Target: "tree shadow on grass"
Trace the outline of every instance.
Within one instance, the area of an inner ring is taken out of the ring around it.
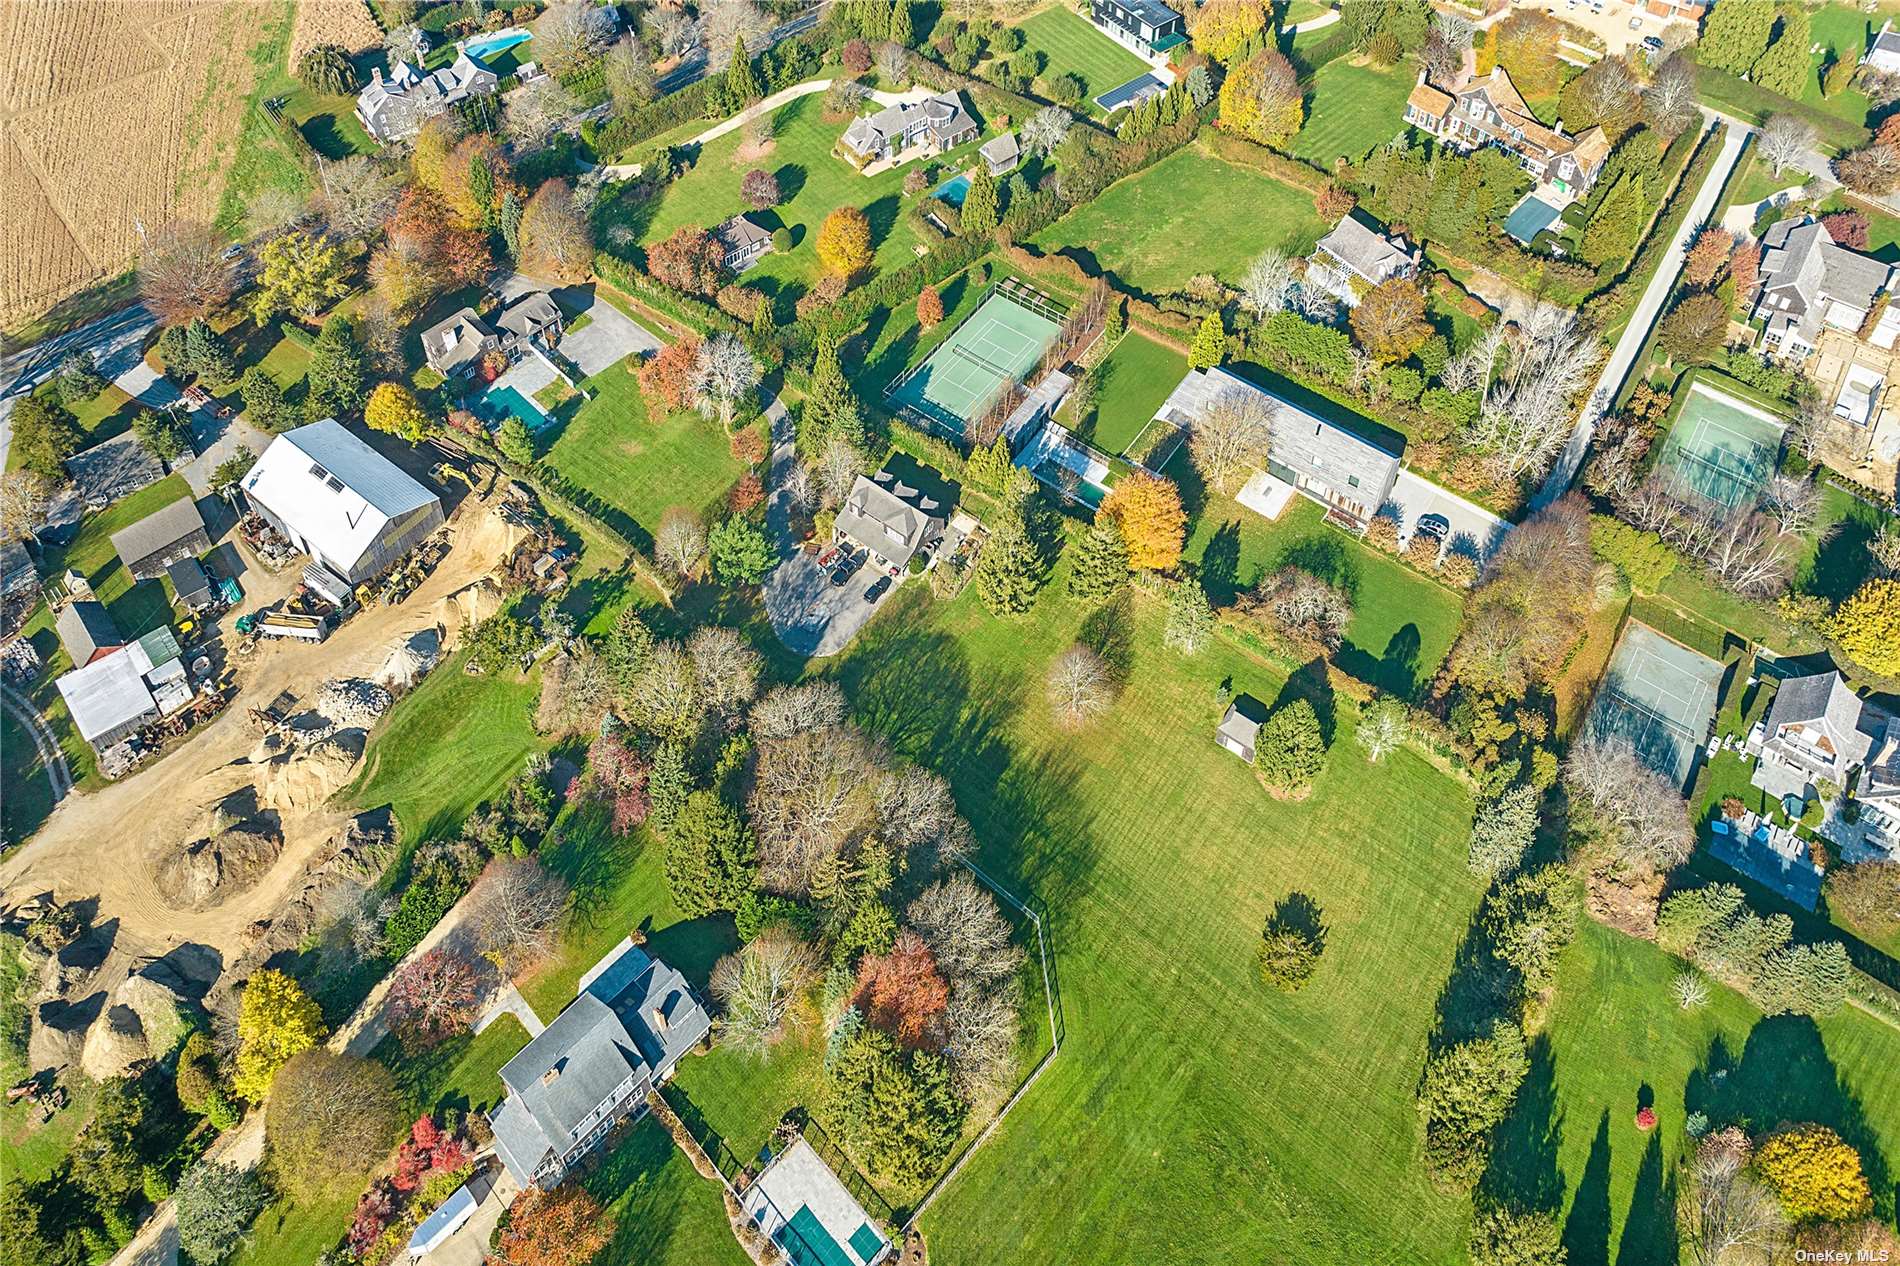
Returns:
[[[1873,562],[1868,546],[1875,533],[1874,523],[1858,514],[1851,514],[1839,523],[1817,550],[1813,559],[1803,570],[1799,585],[1801,591],[1820,595],[1836,605],[1852,594],[1873,570]]]
[[[1609,1116],[1607,1108],[1602,1114],[1564,1226],[1563,1239],[1569,1266],[1609,1266],[1609,1243],[1611,1216],[1609,1197],[1611,1151],[1609,1135]]]
[[[1199,578],[1211,604],[1218,608],[1232,605],[1240,586],[1239,573],[1241,553],[1240,526],[1238,519],[1231,519],[1217,527],[1203,548],[1199,565]]]
[[[559,842],[553,847],[540,850],[540,861],[568,882],[573,895],[571,921],[593,927],[611,907],[611,899],[621,878],[633,866],[649,842],[643,831],[617,836],[612,829],[607,807],[587,804],[570,811],[561,825]]]
[[[804,188],[808,181],[808,170],[802,163],[786,163],[777,168],[775,175],[779,186],[781,206],[794,200]]]
[[[888,239],[895,226],[900,207],[900,199],[895,193],[876,200],[863,209],[870,228],[873,248],[880,246]]]
[[[1367,650],[1349,642],[1340,647],[1335,661],[1340,669],[1386,693],[1402,698],[1413,698],[1418,691],[1417,669],[1422,640],[1420,631],[1415,623],[1408,622],[1391,636],[1383,653],[1376,658]]]
[[[646,1117],[633,1126],[582,1182],[587,1191],[617,1216],[614,1237],[599,1257],[599,1261],[634,1262],[664,1259],[680,1217],[678,1194],[670,1191],[664,1174],[671,1163],[685,1164],[684,1157],[676,1157],[672,1139],[658,1121]],[[702,1197],[711,1201],[716,1198],[709,1189]]]
[[[1317,952],[1323,952],[1329,929],[1324,921],[1323,912],[1317,902],[1305,892],[1293,891],[1276,903],[1266,922],[1265,929],[1268,936],[1288,932],[1299,934],[1313,943]]]
[[[1337,733],[1337,706],[1334,692],[1327,670],[1327,663],[1323,657],[1316,657],[1289,677],[1274,701],[1271,711],[1276,712],[1290,702],[1303,699],[1312,706],[1319,723],[1323,742],[1330,749]]]
[[[1675,1176],[1666,1172],[1659,1133],[1651,1130],[1638,1172],[1629,1210],[1624,1222],[1616,1260],[1618,1266],[1673,1266],[1679,1259]]]
[[[1493,1131],[1491,1152],[1477,1191],[1492,1201],[1518,1208],[1555,1211],[1563,1205],[1564,1183],[1558,1160],[1562,1137],[1562,1117],[1557,1105],[1554,1056],[1547,1036],[1539,1034],[1529,1048],[1529,1069],[1509,1116]]]
[[[1119,594],[1105,602],[1086,617],[1078,634],[1078,641],[1102,657],[1115,681],[1125,683],[1132,672],[1134,660],[1133,632],[1134,618],[1132,597],[1125,587]]]
[[[650,955],[676,968],[701,992],[705,991],[713,967],[721,957],[738,949],[740,942],[733,920],[729,915],[720,914],[677,922],[657,931],[651,930],[648,918],[645,948]]]
[[[1359,561],[1344,537],[1335,532],[1328,531],[1289,543],[1281,552],[1273,565],[1275,569],[1289,566],[1298,568],[1341,589],[1350,597],[1356,598],[1359,591],[1361,574]]]

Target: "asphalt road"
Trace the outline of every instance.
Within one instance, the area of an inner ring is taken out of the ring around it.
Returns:
[[[53,338],[21,348],[8,348],[0,358],[0,468],[4,468],[11,440],[11,415],[14,402],[51,377],[64,357],[75,350],[92,350],[102,375],[110,380],[127,371],[139,358],[140,348],[157,321],[142,305],[135,304]]]

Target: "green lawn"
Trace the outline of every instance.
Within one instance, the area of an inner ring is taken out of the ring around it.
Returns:
[[[1096,29],[1067,3],[1057,3],[1041,10],[1017,25],[1025,37],[1025,48],[1043,54],[1043,65],[1038,79],[1045,84],[1059,74],[1074,73],[1084,82],[1084,100],[1081,107],[1086,113],[1100,115],[1092,99],[1149,71],[1149,65]]]
[[[1328,226],[1321,224],[1308,192],[1279,183],[1262,173],[1231,164],[1193,145],[1135,175],[1117,183],[1090,204],[1076,209],[1035,239],[1046,250],[1072,249],[1092,255],[1100,266],[1135,288],[1156,293],[1181,287],[1196,273],[1209,272],[1234,284],[1254,257],[1271,245],[1295,254],[1306,255]]]
[[[1119,455],[1133,442],[1186,373],[1186,360],[1180,353],[1133,332],[1122,339],[1097,369],[1101,389],[1092,423],[1083,425],[1079,435],[1111,455]]]
[[[75,406],[64,406],[74,418],[81,435],[78,448],[83,449],[121,434],[130,429],[132,421],[140,407],[130,395],[115,385],[109,383],[98,395]],[[8,471],[18,469],[21,456],[18,446],[11,446],[6,457]],[[34,391],[35,395],[58,405],[53,386],[49,383]]]
[[[1812,43],[1819,46],[1811,55],[1809,70],[1798,98],[1802,103],[1855,124],[1864,124],[1871,108],[1870,100],[1854,86],[1847,87],[1832,98],[1824,97],[1821,88],[1821,74],[1825,65],[1836,58],[1858,62],[1881,24],[1850,4],[1830,3],[1811,10],[1810,26]]]
[[[704,516],[718,513],[724,495],[743,472],[717,422],[688,413],[652,421],[633,374],[623,365],[610,368],[583,384],[595,396],[586,402],[568,401],[572,416],[555,415],[558,434],[546,451],[546,460],[564,475],[597,495],[625,516],[633,535],[651,535],[665,509],[681,504]]]
[[[0,838],[7,846],[21,842],[43,823],[54,807],[49,775],[27,731],[15,722],[12,712],[0,712],[0,772],[6,795],[0,799]]]
[[[656,202],[635,203],[625,198],[606,204],[598,215],[603,224],[630,224],[644,245],[661,240],[683,225],[710,227],[747,208],[738,193],[745,172],[760,167],[777,175],[784,203],[753,218],[768,228],[787,227],[793,240],[790,251],[768,253],[744,277],[745,282],[775,295],[782,319],[790,320],[791,302],[819,275],[814,239],[823,220],[833,210],[845,205],[863,209],[870,223],[878,268],[890,267],[910,259],[917,236],[901,215],[903,182],[914,164],[866,178],[831,152],[846,125],[823,120],[822,93],[796,99],[775,112],[777,135],[768,154],[741,158],[740,151],[747,129],[738,129],[703,146],[691,170],[670,184]],[[956,169],[973,153],[973,144],[935,161],[947,171]]]
[[[606,1249],[595,1258],[592,1266],[745,1266],[750,1260],[739,1246],[726,1219],[717,1183],[700,1177],[660,1123],[649,1115],[638,1123],[583,1182],[615,1220],[616,1230]]]
[[[1330,169],[1337,157],[1361,158],[1400,130],[1405,103],[1413,84],[1405,64],[1384,70],[1341,58],[1325,64],[1314,76],[1304,124],[1291,149],[1293,155]]]
[[[297,193],[310,189],[312,182],[291,142],[261,110],[263,100],[296,92],[302,87],[288,72],[286,61],[295,5],[287,0],[272,0],[257,7],[258,42],[249,53],[257,75],[242,130],[221,196],[215,224],[224,233],[241,233],[248,199],[265,188],[285,188]]]

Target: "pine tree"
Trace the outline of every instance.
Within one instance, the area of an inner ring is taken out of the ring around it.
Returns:
[[[1071,596],[1090,603],[1105,599],[1127,584],[1129,573],[1126,544],[1117,521],[1112,516],[1100,515],[1083,537],[1076,550],[1068,580],[1068,590]]]
[[[1193,340],[1189,351],[1188,364],[1191,369],[1204,370],[1219,366],[1226,357],[1226,338],[1219,314],[1210,311],[1205,317]]]
[[[295,411],[288,403],[275,379],[261,366],[253,366],[243,377],[241,388],[245,420],[249,425],[267,433],[274,433],[289,428],[296,420]]]
[[[684,746],[676,742],[665,742],[656,747],[648,776],[648,793],[650,804],[648,823],[664,834],[672,830],[692,788]]]
[[[1761,87],[1788,97],[1798,97],[1802,91],[1809,72],[1810,23],[1806,11],[1798,5],[1789,5],[1781,10],[1780,33],[1755,62],[1750,72],[1750,78]]]
[[[1007,436],[1000,433],[989,448],[975,448],[966,464],[966,472],[970,481],[990,491],[1000,494],[1006,493],[1013,466],[1013,455],[1010,451]]]
[[[1256,744],[1255,766],[1269,785],[1281,791],[1298,792],[1309,787],[1323,765],[1325,746],[1317,715],[1310,702],[1297,698],[1276,710],[1261,727]]]
[[[1597,267],[1626,258],[1634,249],[1648,216],[1642,176],[1633,174],[1619,181],[1605,198],[1585,231],[1581,245],[1582,258]]]
[[[1775,13],[1771,6],[1758,0],[1754,3],[1747,2],[1714,7],[1705,21],[1703,33],[1697,45],[1697,58],[1700,64],[1740,76],[1746,74],[1766,48],[1775,20]]]
[[[814,451],[828,438],[840,438],[856,451],[861,451],[865,443],[864,424],[860,407],[841,369],[838,341],[830,334],[822,334],[819,339],[803,413],[803,437],[808,448]]]
[[[1125,333],[1125,318],[1122,298],[1118,295],[1112,295],[1109,300],[1104,322],[1102,339],[1106,347],[1112,347]]]
[[[909,48],[914,42],[914,30],[908,0],[894,0],[888,28],[888,37],[891,42],[903,48]]]
[[[236,364],[227,344],[203,319],[195,319],[185,328],[185,360],[204,385],[214,391],[221,391],[237,379]]]
[[[973,174],[960,212],[962,235],[966,237],[982,237],[993,233],[999,223],[999,203],[997,182],[984,165],[979,164]]]
[[[498,215],[498,227],[508,254],[512,257],[519,257],[519,233],[523,210],[523,206],[517,193],[511,188],[503,192]]]
[[[1026,501],[1003,517],[979,556],[973,580],[980,598],[991,613],[999,616],[1020,615],[1030,609],[1047,576],[1048,560],[1036,538],[1032,506]]]
[[[1214,615],[1206,593],[1198,581],[1190,578],[1175,582],[1168,592],[1168,609],[1163,641],[1166,645],[1184,655],[1195,655],[1205,644],[1213,631]]]
[[[766,344],[771,340],[775,327],[772,301],[768,297],[761,295],[760,300],[755,310],[751,324],[751,332],[756,340]]]
[[[353,415],[361,408],[366,395],[364,359],[349,318],[339,314],[331,317],[325,324],[315,346],[307,378],[306,416],[312,420]]]
[[[725,79],[725,88],[730,101],[736,109],[762,96],[762,91],[755,70],[747,53],[743,37],[736,37]]]

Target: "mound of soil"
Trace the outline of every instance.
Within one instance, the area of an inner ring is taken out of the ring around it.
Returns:
[[[233,827],[212,838],[196,841],[160,860],[154,869],[154,881],[163,900],[181,910],[200,910],[210,908],[253,886],[265,874],[281,852],[281,839],[243,827]]]

